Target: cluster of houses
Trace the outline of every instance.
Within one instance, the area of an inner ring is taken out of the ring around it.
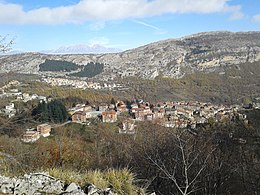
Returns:
[[[16,80],[11,80],[13,81],[10,81],[5,85],[0,88],[1,91],[2,89],[2,91],[9,88],[17,86],[21,84],[20,82]]]
[[[9,103],[2,108],[0,109],[0,113],[10,118],[16,115],[17,111],[17,110],[15,107],[14,101],[15,102],[22,102],[26,103],[26,102],[34,100],[38,100],[40,102],[46,102],[50,100],[47,97],[38,95],[36,94],[32,94],[24,93],[20,91],[16,88],[15,87],[21,84],[19,81],[14,80],[12,81],[11,81],[7,84],[4,86],[0,88],[1,92],[0,94],[0,98],[11,98],[13,99],[11,103]],[[12,89],[9,89],[10,88]]]
[[[7,92],[2,91],[1,95],[0,93],[0,98],[12,97],[13,98],[18,101],[22,101],[26,103],[27,102],[33,100],[46,101],[46,97],[44,96],[40,96],[36,94],[32,94],[24,93],[21,92],[17,89],[11,89]]]
[[[119,122],[119,133],[130,134],[136,134],[136,121],[150,121],[165,127],[176,128],[188,128],[195,129],[198,124],[208,123],[210,118],[217,122],[227,122],[237,117],[241,120],[247,121],[246,116],[237,112],[240,108],[237,106],[214,105],[210,103],[192,102],[168,102],[152,104],[148,102],[138,101],[126,106],[124,101],[118,101],[114,104],[99,104],[97,107],[83,104],[79,104],[74,107],[69,109],[68,111],[71,116],[72,122],[85,124],[88,123],[88,119],[98,118],[105,123],[112,123]],[[29,129],[23,134],[22,141],[27,143],[37,141],[41,136],[46,137],[50,135],[51,127],[49,124],[42,124],[33,129]]]
[[[31,143],[37,141],[40,137],[40,136],[44,137],[48,137],[50,134],[51,130],[51,126],[48,124],[40,124],[42,125],[38,125],[36,128],[28,129],[26,130],[21,139],[23,142],[27,143]]]
[[[33,94],[31,95],[27,93],[23,93],[18,91],[18,89],[11,89],[9,93],[5,93],[0,95],[0,99],[1,97],[1,95],[5,97],[13,97],[14,99],[13,101],[12,99],[12,103],[8,103],[4,108],[0,109],[0,113],[5,115],[9,117],[10,118],[14,116],[17,112],[16,107],[15,109],[15,104],[13,102],[19,102],[19,101],[23,102],[27,103],[26,102],[34,100],[38,100],[40,102],[47,102],[48,100],[48,98],[44,96],[40,96],[36,94]]]
[[[26,102],[34,100],[39,100],[41,102],[47,102],[47,97],[38,95],[36,94],[32,94],[32,95],[27,93],[23,93],[19,92],[22,94],[18,95],[17,95],[16,99],[17,101],[21,101]]]
[[[236,118],[238,118],[246,123],[248,123],[246,115],[237,112],[243,107],[236,105],[229,106],[223,105],[215,105],[211,103],[206,103],[195,101],[188,101],[162,102],[152,103],[141,100],[136,100],[131,103],[126,104],[124,101],[118,101],[112,104],[103,103],[97,106],[86,105],[84,104],[79,104],[74,107],[69,109],[68,111],[71,116],[72,122],[79,123],[89,123],[89,119],[101,119],[102,122],[107,123],[112,123],[119,122],[119,133],[135,134],[136,130],[136,123],[139,121],[150,121],[165,127],[174,128],[186,128],[195,129],[198,124],[210,123],[210,121],[219,122],[226,122],[231,121]],[[48,102],[51,99],[34,94],[23,93],[13,87],[21,84],[17,81],[11,81],[1,89],[0,97],[14,97],[14,101],[20,101],[27,102],[31,100],[36,100]],[[49,124],[41,124],[35,128],[26,130],[22,137],[22,141],[28,143],[37,141],[41,136],[46,137],[50,135],[51,127]],[[65,79],[57,78],[45,78],[45,81],[53,85],[67,85],[90,88],[96,89],[102,86],[98,83],[93,83],[82,81]],[[17,112],[14,103],[8,103],[4,108],[0,109],[0,113],[12,118]],[[255,103],[253,107],[257,109],[259,108],[260,103]],[[105,84],[105,87],[111,87],[111,86]],[[260,102],[260,98],[256,101]],[[13,89],[8,89],[10,87]]]
[[[73,108],[69,109],[69,113],[71,114],[72,122],[85,123],[88,119],[100,117],[102,122],[109,123],[117,122],[118,116],[122,116],[123,113],[125,113],[121,119],[122,124],[119,133],[134,133],[135,125],[135,121],[152,121],[158,124],[166,127],[177,128],[185,128],[189,127],[195,129],[196,125],[200,124],[207,123],[210,118],[216,122],[226,122],[238,117],[246,122],[246,115],[242,115],[237,112],[240,108],[239,106],[234,106],[214,105],[210,103],[204,103],[195,101],[193,102],[187,102],[183,101],[179,102],[166,102],[153,104],[141,100],[135,102],[130,105],[126,105],[123,101],[119,101],[114,104],[102,104],[95,108],[89,105],[80,104]]]
[[[95,82],[79,80],[68,79],[64,78],[46,77],[47,78],[43,78],[42,81],[47,83],[51,85],[52,86],[70,86],[75,88],[86,89],[111,89],[122,87],[118,84],[112,83],[113,84],[103,83],[103,84]]]

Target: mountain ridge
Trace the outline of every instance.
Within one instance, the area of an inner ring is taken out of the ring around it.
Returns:
[[[79,44],[78,45],[64,46],[60,47],[57,49],[49,50],[40,52],[42,53],[51,54],[93,54],[110,53],[117,53],[123,51],[121,50],[116,48],[106,47],[102,45],[98,44],[89,45]]]
[[[204,32],[186,36],[180,38],[168,39],[152,43],[133,49],[124,51],[119,53],[99,54],[69,54],[59,55],[35,53],[18,54],[11,56],[0,56],[0,64],[1,62],[0,73],[11,71],[22,73],[45,74],[39,71],[39,64],[43,63],[45,59],[62,60],[76,63],[83,66],[90,62],[101,63],[105,65],[102,73],[95,77],[99,79],[112,79],[118,77],[122,78],[132,76],[137,76],[146,79],[153,79],[159,76],[173,78],[181,78],[186,74],[197,72],[213,72],[220,69],[224,66],[237,65],[248,62],[260,61],[260,32],[256,31],[244,32],[213,31],[215,32]]]

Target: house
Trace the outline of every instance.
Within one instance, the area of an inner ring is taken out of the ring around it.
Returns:
[[[135,121],[131,119],[127,119],[127,120],[122,121],[122,128],[119,128],[119,133],[131,134],[135,134],[135,130],[136,124],[135,126]]]
[[[31,95],[32,101],[34,99],[38,99],[38,95],[37,94],[33,94]]]
[[[51,126],[48,124],[42,124],[37,126],[37,130],[40,134],[41,135],[44,137],[48,137],[50,134],[51,130]]]
[[[163,109],[159,110],[154,110],[154,118],[157,119],[163,119],[165,114],[165,110]]]
[[[31,97],[28,93],[24,93],[22,94],[23,100],[23,102],[27,102],[33,99]]]
[[[168,115],[177,115],[177,110],[173,108],[165,108],[165,114]]]
[[[117,121],[117,113],[114,111],[105,111],[107,112],[102,112],[102,122],[112,123]]]
[[[10,118],[14,116],[15,116],[16,112],[17,112],[13,103],[9,103],[11,104],[6,105],[4,109],[3,108],[2,113],[8,116],[8,118]]]
[[[115,110],[115,104],[111,104],[108,106],[108,110]]]
[[[95,118],[96,118],[102,115],[102,112],[98,111],[93,111],[89,112],[86,112],[86,119]]]
[[[135,109],[135,111],[133,113],[135,119],[139,121],[144,121],[145,119],[145,113],[143,109],[137,109],[139,110]]]
[[[149,106],[145,106],[144,108],[144,112],[147,113],[152,113],[152,112]]]
[[[154,118],[154,113],[147,113],[147,115],[146,113],[144,117],[145,119],[146,120],[150,121],[154,120],[155,116]]]
[[[134,103],[132,104],[131,105],[132,110],[134,108],[138,108],[138,104]]]
[[[193,111],[181,109],[178,109],[177,112],[178,115],[182,115],[188,118],[192,116],[193,115]]]
[[[131,113],[142,112],[144,112],[144,108],[132,108],[131,111]]]
[[[102,112],[104,112],[108,110],[108,105],[106,104],[101,104],[100,106],[99,104],[98,110]]]
[[[164,121],[162,124],[162,126],[167,127],[174,128],[176,126],[175,121]]]
[[[83,107],[83,111],[86,112],[91,112],[92,111],[92,107],[88,105],[84,106]]]
[[[83,111],[85,106],[85,104],[76,104],[74,108],[76,111]]]
[[[40,103],[45,102],[47,102],[47,98],[44,96],[38,96],[38,101],[39,99]]]
[[[128,110],[127,105],[122,101],[118,101],[118,103],[116,105],[117,111],[120,112],[127,112]]]
[[[6,108],[4,109],[9,110],[13,110],[15,108],[14,103],[10,103],[4,107]]]
[[[38,131],[28,130],[30,131],[26,131],[21,140],[24,142],[29,143],[31,143],[37,141],[40,137],[40,133]]]
[[[117,106],[117,111],[120,112],[127,112],[128,110],[127,111],[127,106],[124,104]]]
[[[176,123],[177,127],[182,128],[186,128],[188,126],[188,122],[186,121],[180,121]]]
[[[179,119],[179,117],[177,116],[169,116],[167,117],[169,121],[178,121]]]
[[[75,112],[72,116],[72,122],[81,123],[87,122],[86,121],[86,113],[83,111],[79,111]]]
[[[77,104],[76,106],[69,109],[68,110],[69,114],[72,115],[76,112],[81,111],[87,112],[85,111],[89,109],[89,108],[84,105],[86,104]]]
[[[181,118],[177,119],[179,118],[174,118],[176,119],[172,119],[168,121],[165,121],[163,124],[163,126],[167,127],[176,128],[185,128],[187,127],[189,122],[188,121]]]

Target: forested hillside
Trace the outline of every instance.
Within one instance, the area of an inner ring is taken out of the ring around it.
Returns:
[[[58,60],[50,60],[46,59],[45,62],[39,65],[39,71],[57,71],[55,72],[64,71],[69,72],[73,70],[76,70],[80,67],[76,64],[71,62]]]
[[[70,76],[81,77],[86,77],[91,78],[103,72],[104,66],[104,64],[99,63],[95,63],[91,62],[89,63],[85,66],[84,67],[81,71],[76,73],[70,74]]]

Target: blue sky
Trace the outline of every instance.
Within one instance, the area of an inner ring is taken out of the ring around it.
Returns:
[[[56,49],[62,46],[69,46],[82,44],[87,45],[99,44],[107,47],[111,47],[123,49],[129,49],[157,41],[170,38],[176,38],[199,32],[224,30],[231,31],[260,31],[260,0],[0,0],[0,35],[11,37],[15,37],[14,50],[33,51],[40,51],[52,49]]]

